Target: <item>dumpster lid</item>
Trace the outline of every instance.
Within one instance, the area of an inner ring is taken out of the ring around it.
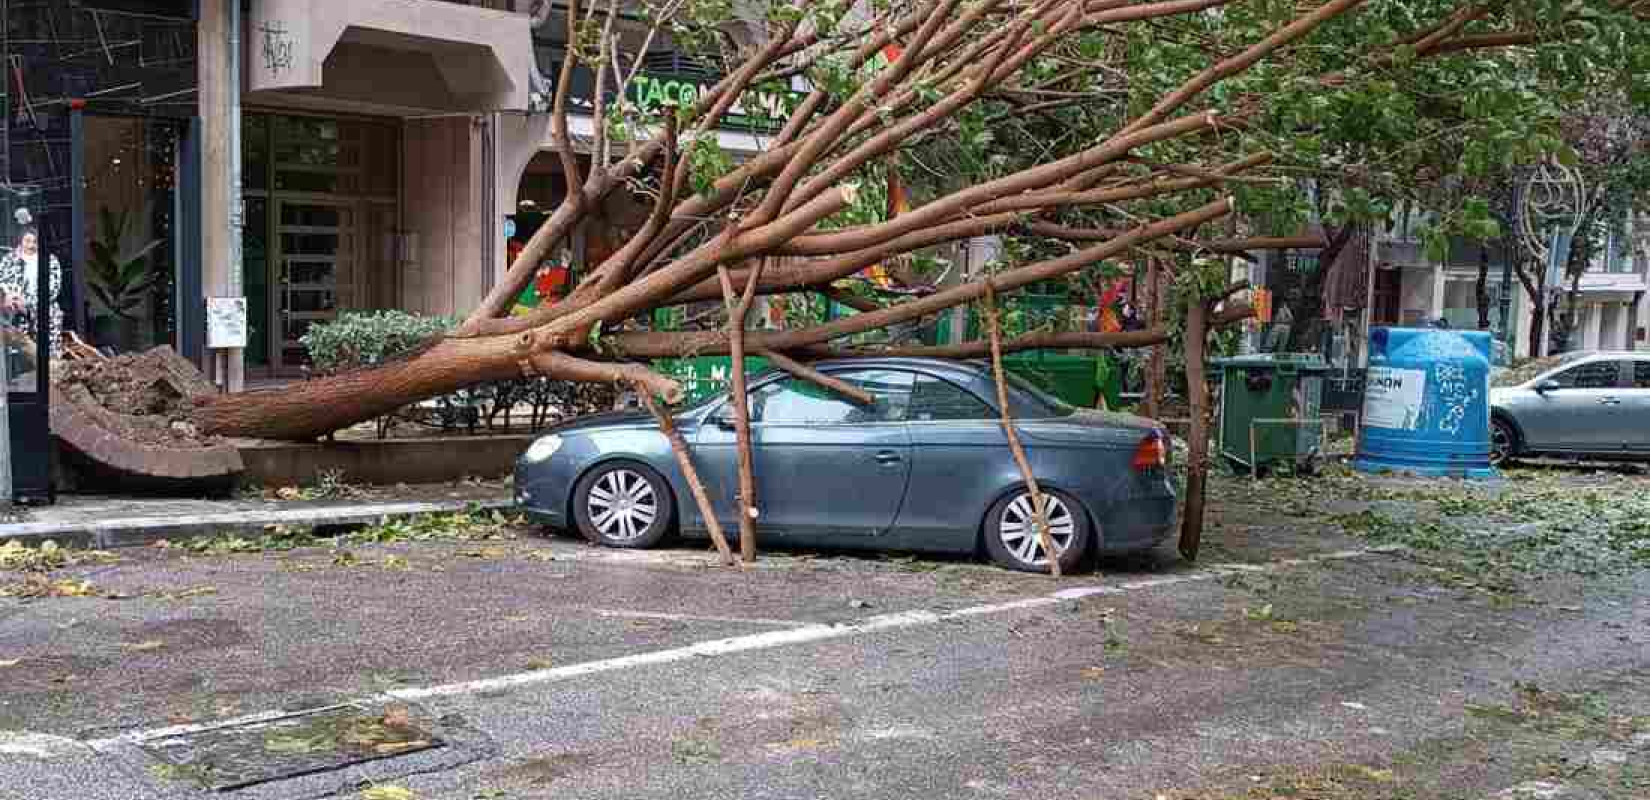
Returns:
[[[1264,353],[1244,355],[1214,360],[1213,364],[1223,369],[1231,368],[1244,369],[1288,369],[1294,371],[1327,371],[1331,368],[1318,353]]]

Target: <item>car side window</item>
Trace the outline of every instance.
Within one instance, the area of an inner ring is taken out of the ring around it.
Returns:
[[[794,377],[765,385],[752,391],[750,395],[752,421],[773,424],[850,424],[904,421],[911,399],[914,373],[894,370],[855,370],[831,373],[834,377],[868,391],[876,401],[871,406],[864,406],[820,386]]]
[[[1615,388],[1619,385],[1620,371],[1620,361],[1595,361],[1576,366],[1554,376],[1553,380],[1557,381],[1561,387],[1585,389]]]
[[[1640,360],[1633,363],[1633,387],[1637,389],[1650,389],[1650,360]]]
[[[909,421],[980,420],[995,419],[998,415],[992,408],[974,394],[943,379],[923,375],[917,377],[909,412]]]

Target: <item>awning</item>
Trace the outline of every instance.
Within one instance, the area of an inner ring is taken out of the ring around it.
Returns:
[[[364,104],[379,108],[464,113],[527,109],[533,58],[530,19],[525,15],[452,3],[417,0],[252,0],[245,36],[245,70],[248,92],[302,96],[314,100]]]

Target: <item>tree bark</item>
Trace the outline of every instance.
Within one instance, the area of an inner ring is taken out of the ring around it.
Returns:
[[[1055,549],[1048,522],[1045,496],[1041,490],[1015,428],[1009,405],[1002,357],[1001,338],[996,296],[989,278],[987,278],[985,308],[993,371],[1002,428],[1015,461],[1032,500],[1039,544],[1049,561],[1051,576],[1061,578],[1060,552]]]
[[[760,279],[761,265],[760,261],[747,282],[743,294],[736,296],[726,266],[718,269],[729,313],[728,328],[730,357],[730,399],[735,418],[739,488],[739,521],[741,558],[747,564],[756,560],[756,539],[755,522],[760,512],[757,507],[745,366],[745,321],[752,305]]]
[[[1189,561],[1195,561],[1200,547],[1204,519],[1209,459],[1210,400],[1204,365],[1209,311],[1203,301],[1193,301],[1188,307],[1185,335],[1186,372],[1191,416],[1188,437],[1189,456],[1179,544],[1179,552]]]
[[[869,392],[807,366],[775,351],[763,351],[762,355],[768,359],[769,363],[793,376],[842,395],[861,405],[869,406],[874,404],[874,398]]]
[[[1478,314],[1478,330],[1488,330],[1490,326],[1490,298],[1488,289],[1489,263],[1488,241],[1480,242],[1480,252],[1479,265],[1475,288],[1475,296]]]
[[[1162,412],[1167,378],[1166,354],[1167,338],[1152,346],[1146,369],[1145,391],[1142,403],[1143,416],[1154,419],[1159,418]],[[1146,314],[1153,330],[1163,330],[1166,324],[1166,311],[1164,301],[1166,293],[1166,275],[1158,258],[1148,257],[1146,284]]]
[[[669,442],[676,460],[697,506],[706,524],[724,566],[730,566],[735,562],[730,548],[699,474],[692,462],[689,446],[678,430],[669,411],[661,407],[651,393],[643,387],[636,387],[643,401]]]

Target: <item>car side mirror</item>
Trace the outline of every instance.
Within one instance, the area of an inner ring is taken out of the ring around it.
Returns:
[[[1560,383],[1554,379],[1547,379],[1536,385],[1535,390],[1540,394],[1545,394],[1562,388]]]
[[[710,420],[711,424],[722,430],[735,430],[736,426],[731,409],[724,407],[711,415]]]

